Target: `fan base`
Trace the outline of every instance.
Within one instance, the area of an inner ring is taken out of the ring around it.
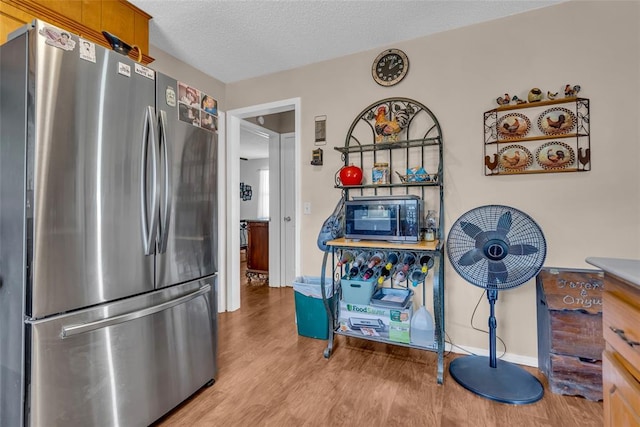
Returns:
[[[453,360],[449,366],[449,371],[452,377],[461,385],[468,390],[485,398],[504,403],[520,405],[534,403],[541,399],[544,393],[543,387],[538,379],[520,367],[505,361],[497,360],[496,368],[491,368],[489,357],[475,356],[464,356]]]

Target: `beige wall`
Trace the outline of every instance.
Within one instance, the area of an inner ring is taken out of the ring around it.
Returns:
[[[639,136],[640,98],[640,2],[598,2],[572,1],[536,11],[394,45],[408,53],[411,67],[406,79],[395,87],[383,88],[374,83],[370,73],[372,61],[382,48],[259,78],[229,84],[226,88],[226,110],[297,97],[301,97],[302,129],[301,201],[312,203],[312,215],[302,215],[302,274],[318,276],[322,255],[316,246],[317,232],[339,198],[339,191],[333,188],[334,174],[341,166],[339,153],[330,147],[343,145],[346,133],[354,117],[370,103],[388,97],[408,97],[423,103],[436,114],[443,130],[445,154],[445,231],[465,211],[484,204],[506,204],[525,211],[539,223],[546,235],[548,246],[547,266],[589,268],[584,259],[589,256],[640,258],[640,140]],[[568,83],[582,85],[581,95],[591,99],[591,136],[592,170],[586,173],[544,174],[486,177],[483,173],[483,112],[496,106],[494,99],[505,92],[524,97],[533,86],[556,91]],[[536,358],[537,346],[535,284],[531,281],[521,287],[500,293],[497,306],[498,334],[507,344],[509,353]],[[457,345],[487,348],[487,336],[470,329],[469,320],[482,290],[465,283],[446,262],[446,328],[448,335]],[[327,115],[327,144],[323,167],[309,166],[314,137],[314,116]],[[474,324],[486,329],[488,305],[482,301]]]
[[[155,46],[150,45],[150,54],[155,60],[149,66],[157,71],[168,75],[180,81],[196,88],[215,98],[218,103],[218,110],[223,111],[227,109],[225,103],[225,94],[226,88],[224,83],[180,61],[176,58],[168,54]]]

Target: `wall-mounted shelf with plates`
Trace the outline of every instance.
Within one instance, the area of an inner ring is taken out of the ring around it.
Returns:
[[[521,104],[500,106],[484,113],[484,167],[485,175],[494,175],[563,172],[583,172],[591,170],[590,133],[590,118],[589,99],[572,97],[567,98]]]

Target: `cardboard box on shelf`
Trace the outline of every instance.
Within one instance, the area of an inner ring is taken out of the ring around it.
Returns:
[[[339,323],[340,330],[345,331],[349,331],[366,336],[373,336],[382,338],[397,342],[410,343],[410,325],[413,308],[411,303],[405,308],[385,308],[368,305],[361,305],[353,304],[340,300]]]

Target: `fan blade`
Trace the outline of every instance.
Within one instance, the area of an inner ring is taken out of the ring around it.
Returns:
[[[459,260],[458,259],[458,264],[464,266],[469,266],[474,264],[484,258],[482,250],[478,249],[472,249],[463,254]]]
[[[490,262],[488,266],[488,282],[491,284],[497,284],[506,282],[508,277],[508,272],[504,262],[500,261],[495,262]]]
[[[474,224],[464,221],[460,221],[460,225],[463,231],[470,237],[474,239],[475,239],[478,234],[482,233],[482,231],[479,227]]]
[[[538,252],[538,248],[532,245],[524,244],[518,244],[516,245],[511,245],[509,248],[509,254],[518,255],[528,255],[533,254]]]
[[[497,224],[496,230],[502,232],[503,232],[505,236],[510,230],[512,223],[512,216],[510,211],[508,211],[503,214],[500,217]]]

